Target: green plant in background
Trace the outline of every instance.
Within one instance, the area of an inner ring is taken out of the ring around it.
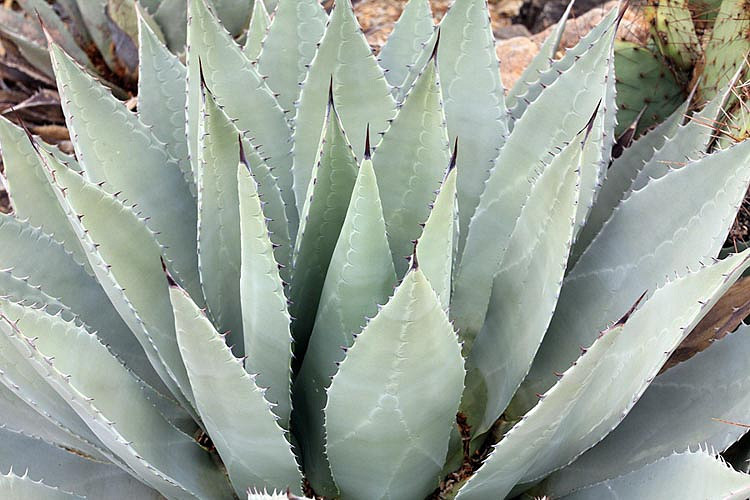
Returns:
[[[646,47],[624,42],[618,42],[615,61],[618,83],[618,105],[621,110],[617,133],[622,133],[643,110],[638,131],[643,131],[666,118],[692,90],[696,89],[695,102],[701,105],[713,98],[735,75],[739,69],[745,67],[750,49],[750,6],[745,0],[665,0],[646,3],[641,7],[651,27],[651,41]],[[725,142],[741,139],[747,131],[747,121],[743,120],[740,100],[733,98],[726,105],[726,115],[720,117]],[[747,74],[746,68],[743,72],[743,81]]]
[[[739,429],[703,417],[743,420],[748,406],[748,373],[731,375],[738,388],[721,397],[697,385],[709,373],[719,380],[745,365],[750,338],[744,329],[674,369],[697,387],[668,384],[675,371],[656,377],[669,355],[750,264],[747,251],[716,260],[750,180],[750,141],[706,154],[714,131],[711,127],[732,91],[732,81],[688,121],[687,103],[612,160],[615,123],[614,38],[622,13],[614,10],[559,61],[552,61],[562,28],[558,27],[528,71],[505,98],[484,0],[457,0],[435,31],[427,1],[411,0],[379,60],[373,56],[348,1],[338,1],[329,18],[315,0],[282,0],[271,19],[256,5],[243,48],[237,44],[205,0],[188,1],[186,65],[163,44],[144,10],[138,10],[139,113],[132,113],[49,36],[49,53],[76,155],[67,156],[4,119],[0,121],[0,141],[15,214],[0,217],[0,473],[0,491],[9,498],[274,498],[266,490],[347,498],[423,498],[435,494],[462,499],[499,498],[525,491],[584,499],[614,490],[621,498],[676,497],[683,498],[746,497],[750,477],[728,468],[712,451],[694,451],[700,443],[720,452],[741,437]],[[673,406],[653,405],[661,399],[690,402],[676,415]],[[650,435],[641,420],[670,432]]]
[[[171,51],[178,54],[184,52],[186,41],[186,0],[96,0],[16,0],[23,10],[18,12],[7,9],[0,10],[0,33],[16,45],[24,57],[44,75],[54,77],[44,34],[37,19],[43,23],[48,33],[75,61],[106,79],[114,80],[109,85],[132,85],[138,78],[138,27],[136,3],[142,7],[140,14],[159,40],[168,46]],[[255,23],[259,22],[275,8],[276,0],[260,0],[257,5],[251,0],[242,2],[222,0],[216,0],[212,3],[225,27],[235,36],[240,36],[247,29],[254,10],[259,13],[255,16]],[[254,32],[265,31],[264,26],[249,28]],[[259,43],[257,39],[248,42],[248,46],[255,47]]]

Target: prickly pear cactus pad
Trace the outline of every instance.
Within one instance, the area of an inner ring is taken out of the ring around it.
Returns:
[[[76,154],[68,155],[0,116],[0,141],[14,213],[0,216],[0,497],[14,499],[347,499],[504,498],[523,494],[564,498],[748,498],[750,475],[733,469],[718,455],[741,439],[740,423],[750,421],[750,373],[746,370],[750,331],[744,327],[688,360],[660,374],[670,355],[750,266],[750,250],[718,257],[750,181],[750,141],[716,145],[714,126],[729,101],[743,100],[736,74],[703,106],[674,100],[673,81],[638,59],[640,48],[615,46],[615,35],[627,5],[616,7],[574,47],[552,61],[568,11],[525,76],[507,93],[502,84],[485,0],[458,0],[436,27],[427,0],[411,0],[379,58],[372,54],[348,0],[338,0],[329,15],[316,0],[229,0],[64,2],[82,18],[96,44],[127,52],[120,31],[128,35],[138,74],[138,106],[133,112],[93,73],[44,2],[25,1],[23,7],[37,6],[43,25],[34,41],[57,84]],[[633,142],[643,104],[614,75],[623,49],[634,53],[624,68],[678,109],[649,108],[642,115],[660,123]],[[617,106],[633,112],[618,138]]]

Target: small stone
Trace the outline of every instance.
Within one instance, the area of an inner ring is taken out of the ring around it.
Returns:
[[[512,25],[500,27],[494,31],[495,38],[498,40],[503,40],[512,38],[517,37],[530,37],[531,33],[525,25],[519,24],[512,24]]]

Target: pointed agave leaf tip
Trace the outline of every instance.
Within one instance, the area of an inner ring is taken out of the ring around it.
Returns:
[[[612,158],[615,159],[622,155],[622,154],[633,142],[640,121],[648,106],[646,104],[641,110],[627,129],[622,132],[615,142],[612,149]]]
[[[411,257],[410,270],[416,270],[419,268],[419,264],[417,254],[418,239],[414,241],[412,256]]]
[[[646,296],[649,290],[645,290],[641,295],[635,302],[627,312],[616,322],[614,326],[621,326],[625,324],[629,319],[641,303]]]
[[[333,84],[333,74],[331,74],[330,79],[328,97],[328,104],[329,108],[334,108]]]
[[[199,72],[199,76],[200,86],[203,91],[206,92],[210,93],[210,90],[207,85],[203,69],[201,57],[199,55],[198,60]],[[205,99],[205,94],[204,97]]]
[[[29,141],[36,152],[40,153],[38,145],[33,135],[20,115],[15,107],[12,106],[10,109],[14,116],[25,133]]]
[[[585,127],[585,135],[581,143],[582,147],[586,144],[590,135],[597,116],[603,100],[600,99],[594,111]]]
[[[625,0],[621,2],[620,6],[620,10],[618,14],[617,18],[615,22],[615,27],[618,28],[626,13],[630,5],[630,0]]]
[[[238,134],[239,152],[239,160],[250,172],[250,166],[247,158],[245,152],[242,139],[242,133]]]
[[[370,125],[368,122],[366,129],[365,147],[364,154],[364,158],[366,159],[370,159],[371,157],[370,134]]]
[[[456,168],[457,163],[458,145],[458,136],[455,138],[453,150],[449,164],[448,168],[447,173],[449,173],[455,168]]]
[[[436,39],[430,58],[430,60],[435,61],[436,64],[437,62],[437,57],[441,33],[440,28],[438,25]]]
[[[175,288],[179,288],[179,286],[178,285],[169,272],[167,268],[166,263],[162,255],[160,258],[162,269],[167,279],[169,286]]]

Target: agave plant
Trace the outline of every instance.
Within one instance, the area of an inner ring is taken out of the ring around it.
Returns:
[[[7,498],[272,498],[314,495],[336,498],[498,498],[523,493],[598,499],[611,490],[622,498],[744,498],[750,490],[750,477],[726,466],[715,454],[739,439],[741,429],[705,417],[742,421],[750,404],[745,364],[750,338],[744,329],[656,378],[670,354],[750,264],[750,252],[716,259],[750,181],[750,141],[707,154],[715,119],[731,89],[730,84],[696,115],[685,119],[689,103],[612,159],[616,118],[613,44],[622,10],[612,12],[560,60],[554,61],[559,28],[517,85],[504,95],[484,0],[457,0],[436,30],[426,0],[411,0],[378,59],[372,54],[347,0],[337,2],[329,18],[315,0],[281,0],[269,27],[252,22],[244,48],[236,43],[205,0],[188,1],[186,66],[163,45],[144,14],[139,16],[139,112],[133,114],[50,37],[49,52],[76,154],[69,157],[6,120],[0,120],[0,137],[15,214],[0,217],[0,423],[0,490]],[[739,389],[716,395],[699,385],[731,376]],[[678,411],[660,400],[690,402]],[[688,388],[670,381],[693,380]]]

